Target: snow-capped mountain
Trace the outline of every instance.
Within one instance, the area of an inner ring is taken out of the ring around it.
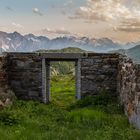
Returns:
[[[102,52],[106,52],[114,50],[122,49],[122,45],[118,44],[107,38],[98,39],[92,38],[92,39],[85,37],[81,37],[81,38],[70,36],[72,37],[58,37],[54,39],[50,39],[44,36],[36,36],[32,34],[29,34],[24,36],[17,32],[12,33],[0,32],[0,46],[2,47],[2,51],[13,52],[30,52],[43,49],[60,49],[70,47],[75,47],[86,50],[87,51]]]
[[[136,42],[130,42],[126,43],[123,47],[125,48],[123,49],[130,49],[140,44],[140,41]]]

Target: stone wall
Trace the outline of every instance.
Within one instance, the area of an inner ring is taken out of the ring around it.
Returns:
[[[7,65],[8,79],[9,85],[19,99],[25,99],[23,100],[30,99],[37,100],[41,101],[42,99],[42,72],[41,67],[42,69],[42,63],[41,59],[38,54],[28,53],[29,54],[21,53],[23,54],[17,53],[10,53],[8,54],[7,55]]]
[[[119,55],[115,54],[88,54],[88,56],[83,58],[82,57],[81,64],[81,91],[82,97],[86,96],[87,95],[94,95],[103,91],[108,91],[114,94],[116,94],[117,90],[117,81],[118,69]]]
[[[80,84],[81,97],[85,97],[87,95],[94,95],[98,93],[103,91],[107,91],[111,92],[115,94],[117,90],[117,82],[119,55],[115,54],[104,54],[89,53],[85,54],[80,54],[74,55],[75,60],[80,60],[79,69],[79,74],[77,74],[81,77]],[[6,56],[6,69],[8,77],[8,84],[15,93],[19,99],[29,99],[42,100],[42,58],[43,54],[41,55],[34,53],[8,53]],[[72,55],[67,55],[65,54],[64,58],[68,58],[72,59]],[[53,54],[48,54],[47,57],[52,57]],[[59,54],[58,54],[57,58],[63,57]],[[4,71],[0,73],[3,76],[5,76],[3,72],[6,72]],[[1,61],[5,62],[4,61],[3,58]]]
[[[7,72],[7,63],[6,56],[5,55],[1,55],[0,58],[0,88],[5,88],[7,85],[7,75],[8,77]]]
[[[111,92],[115,94],[117,90],[117,81],[119,56],[116,54],[106,54],[86,53],[87,54],[82,53],[84,54],[69,55],[71,54],[66,55],[62,54],[64,55],[57,54],[58,59],[63,59],[67,58],[67,60],[74,58],[74,60],[79,61],[78,70],[79,68],[78,76],[82,77],[81,78],[77,78],[78,83],[80,82],[80,85],[81,97],[85,97],[87,95],[93,95],[103,91],[107,91]],[[49,59],[57,56],[54,54],[48,54],[46,57],[46,54],[28,53],[8,53],[5,58],[6,58],[6,70],[8,77],[8,84],[15,93],[19,99],[32,99],[42,101],[42,69],[42,60],[45,55],[46,60],[49,56]],[[2,73],[6,71],[4,71],[0,73],[3,77],[5,77],[4,73]],[[5,59],[1,59],[1,62],[4,62]],[[77,84],[78,86],[77,90],[78,92],[79,84]]]
[[[121,103],[124,107],[125,114],[128,116],[130,123],[131,123],[136,127],[140,129],[140,65],[138,64],[134,64],[131,59],[128,58],[124,56],[123,58],[121,55],[119,63],[118,86],[118,92],[120,93],[120,97]]]
[[[135,66],[131,59],[130,59],[125,56],[121,56],[120,59],[118,67],[118,91],[120,94],[121,105],[122,104],[123,104],[127,102],[129,98],[133,99],[130,97],[134,94],[135,94],[136,81]]]

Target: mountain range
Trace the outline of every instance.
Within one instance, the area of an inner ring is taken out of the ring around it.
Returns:
[[[140,62],[140,45],[138,45],[132,48],[127,51],[128,56],[129,56],[133,59],[138,62]]]
[[[135,47],[128,49],[124,50],[126,49],[120,49],[115,51],[111,51],[111,53],[119,53],[125,55],[126,55],[130,58],[132,58],[134,62],[136,62],[140,63],[140,45],[136,45]]]
[[[136,45],[136,43],[122,44],[117,43],[112,41],[111,39],[105,38],[98,39],[85,37],[76,37],[72,36],[68,37],[64,36],[65,37],[59,37],[52,39],[47,38],[49,37],[41,36],[36,36],[32,34],[24,35],[22,35],[19,33],[18,32],[8,33],[0,31],[0,47],[2,48],[1,51],[11,52],[31,52],[39,50],[52,50],[65,48],[70,47],[74,47],[82,49],[87,51],[102,52],[108,52],[114,50],[122,49],[126,48],[130,48]]]

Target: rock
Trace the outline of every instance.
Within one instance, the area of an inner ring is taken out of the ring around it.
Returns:
[[[13,103],[8,97],[5,102],[4,106],[8,107],[12,106]]]
[[[0,100],[0,107],[4,107],[5,106],[3,102]]]

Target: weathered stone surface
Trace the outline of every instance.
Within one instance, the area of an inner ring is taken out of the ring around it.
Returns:
[[[140,100],[139,102],[140,96],[140,72],[139,74],[140,68],[138,64],[134,64],[131,59],[129,59],[126,57],[121,57],[119,62],[119,66],[118,83],[118,91],[120,94],[121,103],[123,104],[125,108],[124,107],[125,112],[128,117],[130,122],[136,127],[140,129],[140,105]]]
[[[9,85],[19,99],[32,99],[41,101],[42,89],[42,62],[38,54],[21,54],[17,53],[13,54],[9,53],[7,57],[8,57],[8,61],[7,68]]]
[[[89,95],[93,95],[101,92],[102,91],[106,90],[110,92],[114,92],[117,93],[117,82],[118,68],[118,64],[119,56],[114,54],[88,54],[88,56],[83,58],[81,62],[81,95],[84,96]]]
[[[7,80],[7,75],[8,77],[7,72],[7,68],[6,70],[7,63],[6,56],[0,56],[0,88],[3,87],[5,87],[6,86],[8,81]]]

